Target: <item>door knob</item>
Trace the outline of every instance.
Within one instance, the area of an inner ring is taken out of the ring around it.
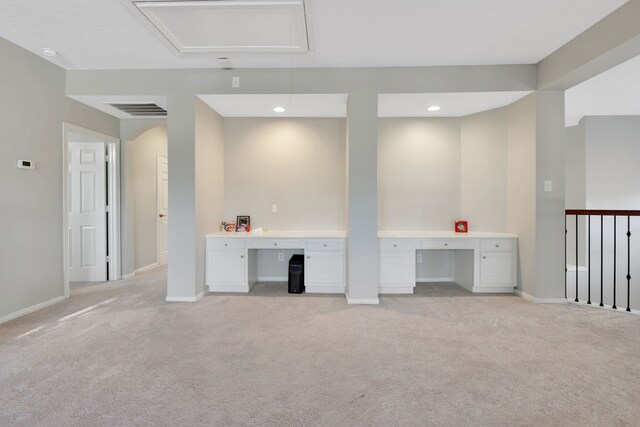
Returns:
[[[168,215],[163,214],[159,214],[159,217],[162,218],[166,217]]]

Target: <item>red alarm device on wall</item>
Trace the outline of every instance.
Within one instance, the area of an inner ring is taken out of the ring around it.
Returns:
[[[455,221],[455,232],[460,233],[464,233],[468,232],[468,222],[463,220],[459,220]]]

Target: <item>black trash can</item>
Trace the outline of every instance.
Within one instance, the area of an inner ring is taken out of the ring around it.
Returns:
[[[304,279],[304,255],[297,254],[292,256],[289,262],[288,285],[288,292],[295,294],[302,294],[305,290]]]

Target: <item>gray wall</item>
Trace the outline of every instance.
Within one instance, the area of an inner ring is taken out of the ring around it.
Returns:
[[[345,175],[346,139],[345,120],[340,118],[224,118],[224,218],[228,221],[235,221],[237,215],[250,215],[252,227],[262,227],[274,230],[346,230],[345,207]],[[278,205],[278,213],[273,214],[271,208],[274,203]]]
[[[378,131],[378,229],[383,231],[398,230],[452,230],[454,221],[460,216],[460,187],[461,165],[460,120],[443,118],[379,118]]]
[[[0,318],[64,295],[63,270],[62,142],[62,122],[68,122],[112,136],[119,137],[119,120],[65,97],[65,71],[54,65],[0,38],[0,54],[3,74],[0,80],[0,91],[3,99],[0,103],[0,125],[3,135],[0,151],[0,266]],[[17,159],[29,159],[38,162],[34,171],[16,169]]]
[[[502,232],[507,232],[507,108],[501,108],[464,117],[461,121],[461,160],[460,164],[461,182],[461,197],[460,218],[469,220],[469,226],[471,231]]]
[[[205,280],[205,238],[199,237],[219,230],[219,226],[223,218],[224,207],[224,178],[225,164],[224,160],[225,152],[223,128],[223,120],[220,115],[199,99],[195,100],[195,145],[196,179],[195,183],[196,189],[196,245],[196,295],[204,290]]]
[[[528,294],[535,296],[536,228],[536,113],[536,95],[532,94],[510,105],[507,110],[507,232],[519,235],[519,245],[518,276],[519,289]]]

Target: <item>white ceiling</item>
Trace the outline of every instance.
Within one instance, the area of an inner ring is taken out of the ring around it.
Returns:
[[[565,108],[566,126],[576,126],[584,116],[613,115],[640,115],[640,56],[639,56],[588,80],[570,89],[565,92]]]
[[[223,117],[346,117],[346,110],[347,94],[278,94],[234,95],[199,95],[200,98]],[[285,112],[281,113],[274,112],[273,108],[278,106],[285,108]]]
[[[311,52],[295,54],[266,54],[228,53],[232,67],[316,67],[407,66],[536,63],[623,4],[625,0],[405,0],[399,1],[377,0],[305,0]],[[177,56],[120,0],[89,1],[85,0],[0,0],[0,36],[40,55],[40,47],[46,46],[59,51],[58,57],[49,60],[68,69],[218,68],[217,53],[193,53]]]
[[[426,93],[404,94],[379,94],[378,99],[378,117],[460,117],[508,105],[531,93],[531,91],[512,91],[510,92],[481,92],[459,93]],[[426,108],[436,105],[442,108],[438,111],[430,112]]]

